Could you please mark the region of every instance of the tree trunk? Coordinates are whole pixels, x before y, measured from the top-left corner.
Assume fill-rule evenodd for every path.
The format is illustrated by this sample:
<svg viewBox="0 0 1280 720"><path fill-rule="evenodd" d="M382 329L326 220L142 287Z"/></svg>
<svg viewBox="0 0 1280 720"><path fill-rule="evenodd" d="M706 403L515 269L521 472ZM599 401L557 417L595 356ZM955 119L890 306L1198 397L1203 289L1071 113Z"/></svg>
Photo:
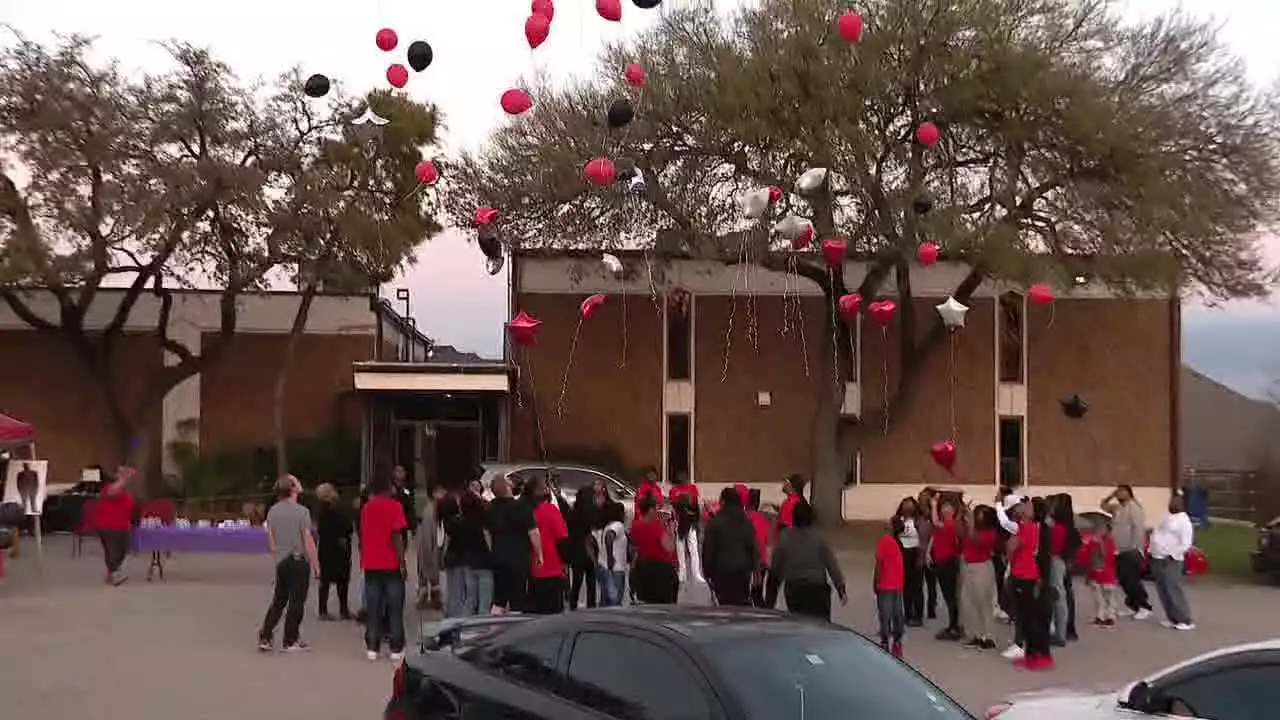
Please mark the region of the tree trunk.
<svg viewBox="0 0 1280 720"><path fill-rule="evenodd" d="M277 476L288 474L287 440L284 416L284 407L288 382L299 339L305 330L311 306L317 291L315 285L307 285L302 291L296 313L287 338L283 356L275 379L273 401L273 426L277 465Z"/></svg>

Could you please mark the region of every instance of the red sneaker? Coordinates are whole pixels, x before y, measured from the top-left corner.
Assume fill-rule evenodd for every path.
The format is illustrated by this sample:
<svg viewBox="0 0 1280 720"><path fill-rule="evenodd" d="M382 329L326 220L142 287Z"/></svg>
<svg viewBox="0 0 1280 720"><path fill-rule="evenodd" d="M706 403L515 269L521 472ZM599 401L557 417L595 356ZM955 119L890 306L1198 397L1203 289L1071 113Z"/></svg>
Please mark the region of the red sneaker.
<svg viewBox="0 0 1280 720"><path fill-rule="evenodd" d="M895 641L892 646L892 653L895 658L902 659L903 655L903 648L901 642Z"/></svg>
<svg viewBox="0 0 1280 720"><path fill-rule="evenodd" d="M1030 671L1048 671L1054 669L1055 663L1052 656L1036 656L1028 658L1025 668Z"/></svg>
<svg viewBox="0 0 1280 720"><path fill-rule="evenodd" d="M1023 657L1017 658L1012 661L1012 666L1020 668L1028 669L1033 662L1034 658L1030 656L1025 656Z"/></svg>

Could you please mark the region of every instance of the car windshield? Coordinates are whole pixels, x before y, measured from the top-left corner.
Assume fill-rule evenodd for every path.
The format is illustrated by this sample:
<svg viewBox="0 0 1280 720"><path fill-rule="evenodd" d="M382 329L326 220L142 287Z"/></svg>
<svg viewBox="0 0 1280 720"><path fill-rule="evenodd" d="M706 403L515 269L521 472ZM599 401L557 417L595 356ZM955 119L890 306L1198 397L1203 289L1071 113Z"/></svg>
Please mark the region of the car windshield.
<svg viewBox="0 0 1280 720"><path fill-rule="evenodd" d="M760 720L831 720L847 718L854 707L859 717L905 720L972 720L972 716L938 688L906 665L852 632L815 627L813 631L768 638L769 662L761 662L759 652L760 637L713 641L704 646L707 657L739 698L749 717Z"/></svg>

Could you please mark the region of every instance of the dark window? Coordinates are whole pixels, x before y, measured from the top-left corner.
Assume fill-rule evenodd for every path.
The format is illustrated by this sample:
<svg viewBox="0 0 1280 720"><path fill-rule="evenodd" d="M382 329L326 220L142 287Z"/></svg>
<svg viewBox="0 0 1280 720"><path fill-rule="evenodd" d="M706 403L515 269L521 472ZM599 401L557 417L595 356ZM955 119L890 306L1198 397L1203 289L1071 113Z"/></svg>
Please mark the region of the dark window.
<svg viewBox="0 0 1280 720"><path fill-rule="evenodd" d="M546 471L541 468L528 468L509 473L506 477L512 488L514 494L521 494L529 482L538 477L546 477Z"/></svg>
<svg viewBox="0 0 1280 720"><path fill-rule="evenodd" d="M691 305L669 300L666 316L667 331L666 335L667 375L668 380L691 380L692 326L690 318Z"/></svg>
<svg viewBox="0 0 1280 720"><path fill-rule="evenodd" d="M667 414L667 437L666 480L670 483L678 482L683 478L691 478L691 417L686 414Z"/></svg>
<svg viewBox="0 0 1280 720"><path fill-rule="evenodd" d="M509 643L495 645L483 650L480 655L488 665L505 676L523 684L540 688L553 689L557 687L557 671L559 656L563 642L563 635L554 634L528 638Z"/></svg>
<svg viewBox="0 0 1280 720"><path fill-rule="evenodd" d="M1160 688L1156 692L1156 711L1183 717L1193 717L1208 720L1259 720L1276 717L1276 709L1280 704L1280 665L1268 664L1236 667L1206 674Z"/></svg>
<svg viewBox="0 0 1280 720"><path fill-rule="evenodd" d="M946 694L908 666L851 632L838 630L797 630L795 634L771 636L768 646L768 662L762 662L759 653L759 638L746 634L739 638L714 641L704 646L707 657L738 698L749 720L808 717L815 718L929 718L933 720L963 720L971 717Z"/></svg>
<svg viewBox="0 0 1280 720"><path fill-rule="evenodd" d="M632 637L593 632L578 635L571 654L565 693L574 702L612 716L629 720L698 720L712 716L703 687L695 680L697 670L681 656L656 644Z"/></svg>
<svg viewBox="0 0 1280 720"><path fill-rule="evenodd" d="M604 474L588 470L578 469L559 469L560 486L565 489L571 489L577 493L593 485L597 481L603 482L610 497L614 499L620 499L631 496L631 492L624 486Z"/></svg>
<svg viewBox="0 0 1280 720"><path fill-rule="evenodd" d="M1013 417L1001 417L999 421L999 480L1001 486L1013 488L1022 485L1023 451L1023 430L1021 418Z"/></svg>
<svg viewBox="0 0 1280 720"><path fill-rule="evenodd" d="M1024 383L1023 370L1023 332L1024 328L1023 315L1023 296L1017 293L1005 293L999 297L1000 316L999 321L1000 336L999 353L1000 383Z"/></svg>

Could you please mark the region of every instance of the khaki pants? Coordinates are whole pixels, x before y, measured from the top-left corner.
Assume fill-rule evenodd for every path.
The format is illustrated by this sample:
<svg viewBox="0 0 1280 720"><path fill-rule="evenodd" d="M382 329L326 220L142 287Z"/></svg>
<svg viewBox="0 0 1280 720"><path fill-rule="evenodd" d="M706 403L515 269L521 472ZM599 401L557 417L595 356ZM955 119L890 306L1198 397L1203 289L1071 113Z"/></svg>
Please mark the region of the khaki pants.
<svg viewBox="0 0 1280 720"><path fill-rule="evenodd" d="M1101 584L1090 580L1089 584L1092 589L1095 603L1096 619L1104 621L1115 621L1117 614L1117 606L1118 586L1114 584Z"/></svg>
<svg viewBox="0 0 1280 720"><path fill-rule="evenodd" d="M961 583L960 606L961 623L967 636L971 638L991 638L994 634L994 620L991 610L995 601L996 591L996 579L992 563L988 562L964 565L961 572Z"/></svg>

